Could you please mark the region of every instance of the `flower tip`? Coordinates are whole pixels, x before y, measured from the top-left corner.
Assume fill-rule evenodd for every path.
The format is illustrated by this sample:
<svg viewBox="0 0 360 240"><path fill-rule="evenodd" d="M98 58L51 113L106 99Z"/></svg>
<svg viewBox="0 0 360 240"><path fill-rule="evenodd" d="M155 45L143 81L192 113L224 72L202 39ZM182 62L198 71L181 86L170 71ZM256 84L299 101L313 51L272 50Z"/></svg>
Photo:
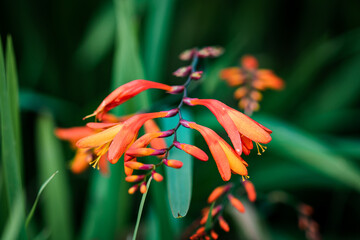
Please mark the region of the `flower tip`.
<svg viewBox="0 0 360 240"><path fill-rule="evenodd" d="M140 191L142 194L146 193L147 189L146 182L143 182L140 187Z"/></svg>
<svg viewBox="0 0 360 240"><path fill-rule="evenodd" d="M173 86L172 85L171 90L168 91L169 94L177 94L183 92L184 88L185 87L181 85L179 86Z"/></svg>
<svg viewBox="0 0 360 240"><path fill-rule="evenodd" d="M167 113L165 117L172 117L176 115L179 111L179 109L177 108L173 109L172 109L168 111L167 112Z"/></svg>
<svg viewBox="0 0 360 240"><path fill-rule="evenodd" d="M158 182L164 181L163 180L163 176L155 171L153 171L152 174L153 179Z"/></svg>
<svg viewBox="0 0 360 240"><path fill-rule="evenodd" d="M133 194L137 191L138 187L138 184L135 185L129 188L128 193L132 195Z"/></svg>

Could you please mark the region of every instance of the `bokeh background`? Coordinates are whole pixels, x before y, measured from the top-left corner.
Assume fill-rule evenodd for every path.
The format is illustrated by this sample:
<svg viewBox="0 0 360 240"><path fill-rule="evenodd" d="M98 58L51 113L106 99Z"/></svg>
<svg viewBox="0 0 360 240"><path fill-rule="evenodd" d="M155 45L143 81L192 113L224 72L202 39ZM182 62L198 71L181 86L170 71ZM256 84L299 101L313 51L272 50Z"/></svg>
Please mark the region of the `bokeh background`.
<svg viewBox="0 0 360 240"><path fill-rule="evenodd" d="M279 0L230 1L152 0L76 1L6 0L0 2L0 36L5 50L8 33L12 37L17 66L22 147L22 180L25 191L25 212L29 211L43 182L55 171L60 171L46 189L29 227L30 237L38 239L124 239L132 233L141 195L127 196L128 185L121 176L121 165L113 166L111 177L104 177L92 169L80 175L73 175L67 167L74 153L65 142L61 142L53 136L54 126L68 127L83 125L82 117L90 113L112 89L131 80L141 78L173 85L183 82L170 74L184 63L177 58L180 52L193 46L222 45L226 51L224 55L207 63L205 79L189 93L193 97L216 98L236 108L232 89L218 78L221 68L238 65L240 56L251 53L258 58L261 68L273 69L287 84L283 91L265 91L260 112L253 115L256 120L273 130L273 140L268 146L268 150L259 158L255 153L247 157L251 179L256 186L259 198L255 206L248 206L250 214L244 219L228 211L232 230L228 233L220 231L220 239L306 239L305 233L298 229L297 216L292 200L309 204L314 208L313 218L318 222L323 239L359 239L360 205L360 139L359 135L360 101L360 1L309 0L294 2ZM173 219L168 206L166 182L153 184L147 200L139 232L139 239L170 239L185 238L187 229L199 216L212 189L222 183L214 162L202 163L194 161L193 192L189 213L184 219ZM2 161L0 188L0 232L6 232L11 214L11 206L6 199L5 168ZM123 112L136 111L162 102L163 93L153 90L122 108ZM225 135L219 124L205 109L197 108L191 114L195 120ZM194 141L203 149L208 149L199 134L193 134Z"/></svg>

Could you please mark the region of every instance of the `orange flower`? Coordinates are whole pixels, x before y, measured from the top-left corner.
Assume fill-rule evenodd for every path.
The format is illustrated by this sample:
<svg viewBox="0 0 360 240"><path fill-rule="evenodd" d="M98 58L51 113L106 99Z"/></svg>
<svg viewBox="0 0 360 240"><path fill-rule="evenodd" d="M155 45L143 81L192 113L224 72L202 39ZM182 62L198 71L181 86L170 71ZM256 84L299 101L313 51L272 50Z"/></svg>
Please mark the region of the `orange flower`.
<svg viewBox="0 0 360 240"><path fill-rule="evenodd" d="M97 152L101 155L108 153L108 160L113 164L117 162L122 155L130 146L135 140L137 136L139 130L144 123L150 119L157 118L174 116L178 112L177 108L172 110L152 113L137 114L131 117L125 121L96 134L89 136L79 140L76 144L79 148L95 148L102 150Z"/></svg>
<svg viewBox="0 0 360 240"><path fill-rule="evenodd" d="M235 198L232 194L229 194L228 197L229 201L233 207L237 209L240 213L244 213L245 212L245 208L244 206L239 199Z"/></svg>
<svg viewBox="0 0 360 240"><path fill-rule="evenodd" d="M95 111L91 114L85 117L86 118L94 116L100 120L102 119L103 114L133 97L138 94L148 89L160 89L165 90L173 94L181 92L183 90L183 86L171 86L164 84L159 83L146 80L135 80L125 84L121 86L116 89L106 97Z"/></svg>
<svg viewBox="0 0 360 240"><path fill-rule="evenodd" d="M88 127L74 127L70 128L57 128L55 131L56 136L60 139L69 141L72 146L76 149L76 153L74 159L71 161L70 166L71 171L76 174L79 174L86 170L91 162L93 161L94 156L93 152L89 149L81 149L76 147L76 142L80 139L97 133L97 131ZM101 167L101 171L104 175L108 173L108 167L104 158L100 163Z"/></svg>
<svg viewBox="0 0 360 240"><path fill-rule="evenodd" d="M191 106L198 105L202 105L208 108L215 116L221 125L222 125L229 136L236 151L239 155L242 153L242 149L244 144L241 140L241 135L255 142L260 143L267 143L271 141L271 137L270 135L271 131L244 114L230 107L219 101L210 99L185 98L184 101L187 104Z"/></svg>
<svg viewBox="0 0 360 240"><path fill-rule="evenodd" d="M206 127L199 125L194 122L188 122L181 119L181 124L185 127L191 128L196 130L200 132L204 138L207 143L215 161L217 165L220 174L223 180L226 181L230 180L231 176L231 171L237 174L245 176L248 174L246 167L247 163L237 154L235 152L221 137L212 130Z"/></svg>
<svg viewBox="0 0 360 240"><path fill-rule="evenodd" d="M281 90L284 86L284 82L270 70L264 69L258 69L258 62L256 58L249 55L245 55L241 60L241 67L233 67L222 70L220 74L220 78L224 79L230 86L242 86L235 91L234 96L235 98L240 100L239 103L239 107L246 110L245 111L248 115L259 109L259 102L262 98L261 93L257 90L264 90L268 88L277 90Z"/></svg>

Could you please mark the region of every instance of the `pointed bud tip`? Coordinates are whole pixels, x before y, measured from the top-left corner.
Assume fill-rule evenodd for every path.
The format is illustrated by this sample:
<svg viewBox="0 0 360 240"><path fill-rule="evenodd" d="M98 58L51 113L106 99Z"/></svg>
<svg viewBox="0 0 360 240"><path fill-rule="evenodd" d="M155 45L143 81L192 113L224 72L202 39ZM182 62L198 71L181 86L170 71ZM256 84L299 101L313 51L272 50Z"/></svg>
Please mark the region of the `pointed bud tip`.
<svg viewBox="0 0 360 240"><path fill-rule="evenodd" d="M168 111L167 110L167 115L164 117L172 117L176 115L177 113L178 115L179 109L177 108L173 109L172 109Z"/></svg>

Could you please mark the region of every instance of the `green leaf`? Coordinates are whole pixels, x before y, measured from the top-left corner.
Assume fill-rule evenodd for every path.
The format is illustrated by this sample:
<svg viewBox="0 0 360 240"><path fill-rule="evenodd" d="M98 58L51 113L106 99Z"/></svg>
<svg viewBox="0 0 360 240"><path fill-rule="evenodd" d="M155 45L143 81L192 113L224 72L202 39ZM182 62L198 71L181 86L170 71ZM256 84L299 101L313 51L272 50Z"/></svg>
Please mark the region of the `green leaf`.
<svg viewBox="0 0 360 240"><path fill-rule="evenodd" d="M310 134L279 120L278 120L264 116L256 120L273 131L273 139L270 144L267 151L275 151L286 159L291 160L312 168L318 172L332 178L335 181L346 185L360 191L360 173L359 169L346 159L340 156L336 155L328 145Z"/></svg>
<svg viewBox="0 0 360 240"><path fill-rule="evenodd" d="M93 68L96 65L104 58L106 54L110 52L111 48L113 45L115 33L115 16L114 12L113 5L108 3L98 11L93 19L90 23L88 27L82 42L75 56L75 60L78 64L84 68L89 69Z"/></svg>
<svg viewBox="0 0 360 240"><path fill-rule="evenodd" d="M144 78L144 72L142 63L139 52L138 40L136 33L136 22L134 16L134 10L133 1L125 0L114 0L116 21L116 31L115 52L113 65L112 88L114 89L132 80ZM133 112L139 109L147 108L149 105L149 100L148 93L145 92L136 97L137 98L126 102L123 106L128 112Z"/></svg>
<svg viewBox="0 0 360 240"><path fill-rule="evenodd" d="M173 159L179 160L183 162L183 166L179 169L174 169L166 166L166 176L169 201L172 212L174 218L179 218L184 217L187 213L190 205L192 190L193 160L191 156L183 151L173 148L170 152L168 158ZM192 130L182 127L180 127L177 132L178 141L182 143L193 144L193 139ZM174 128L178 121L178 117L162 119L162 123L163 129L169 129ZM192 119L189 111L181 110L184 119L191 121ZM170 145L172 144L172 138L167 138L167 144Z"/></svg>
<svg viewBox="0 0 360 240"><path fill-rule="evenodd" d="M28 225L34 213L38 202L40 198L41 194L45 188L50 182L58 172L57 170L56 172L51 175L42 185L40 188L34 203L26 219L26 227L28 227Z"/></svg>
<svg viewBox="0 0 360 240"><path fill-rule="evenodd" d="M43 210L44 218L44 222L50 230L52 239L72 239L73 233L72 209L70 199L70 188L66 171L66 167L60 143L54 134L54 129L55 129L53 120L50 115L44 114L37 117L36 128L36 142L38 162L39 181L42 183L47 179L50 174L58 170L59 174L56 181L52 183L52 187L47 189L44 193Z"/></svg>
<svg viewBox="0 0 360 240"><path fill-rule="evenodd" d="M7 240L16 239L26 239L25 235L19 237L19 234L22 229L24 225L24 214L25 210L24 201L23 202L24 197L22 193L21 193L15 198L15 202L12 205L10 213L9 218L5 226L4 231L2 234L1 239Z"/></svg>
<svg viewBox="0 0 360 240"><path fill-rule="evenodd" d="M167 53L168 42L170 31L170 26L174 7L176 0L165 0L160 3L156 0L148 1L149 5L147 9L148 12L146 21L145 22L145 34L144 38L145 42L144 53L144 65L147 76L149 80L154 81L159 81L160 76L164 63L165 54Z"/></svg>
<svg viewBox="0 0 360 240"><path fill-rule="evenodd" d="M136 240L136 238L140 222L143 209L145 202L146 197L149 189L152 178L151 176L148 180L147 185L147 189L146 191L142 196L139 208L138 213L137 219L133 236L133 238L131 239Z"/></svg>
<svg viewBox="0 0 360 240"><path fill-rule="evenodd" d="M13 73L6 75L1 39L0 41L0 106L1 128L2 162L3 171L5 182L8 204L10 209L17 207L16 204L24 206L25 202L24 196L22 192L23 188L21 176L20 156L22 151L19 137L16 136L19 132L18 125L16 125L14 117L16 117L16 111L10 108L13 106L17 109L14 104L14 97L10 95L17 91L15 80L13 74L14 65L12 65L14 60L13 56L10 52L7 57L12 60L7 60L7 67ZM19 216L21 222L20 225L20 238L26 238L25 229L25 212L22 210L15 210L20 211ZM12 79L6 79L8 75Z"/></svg>

